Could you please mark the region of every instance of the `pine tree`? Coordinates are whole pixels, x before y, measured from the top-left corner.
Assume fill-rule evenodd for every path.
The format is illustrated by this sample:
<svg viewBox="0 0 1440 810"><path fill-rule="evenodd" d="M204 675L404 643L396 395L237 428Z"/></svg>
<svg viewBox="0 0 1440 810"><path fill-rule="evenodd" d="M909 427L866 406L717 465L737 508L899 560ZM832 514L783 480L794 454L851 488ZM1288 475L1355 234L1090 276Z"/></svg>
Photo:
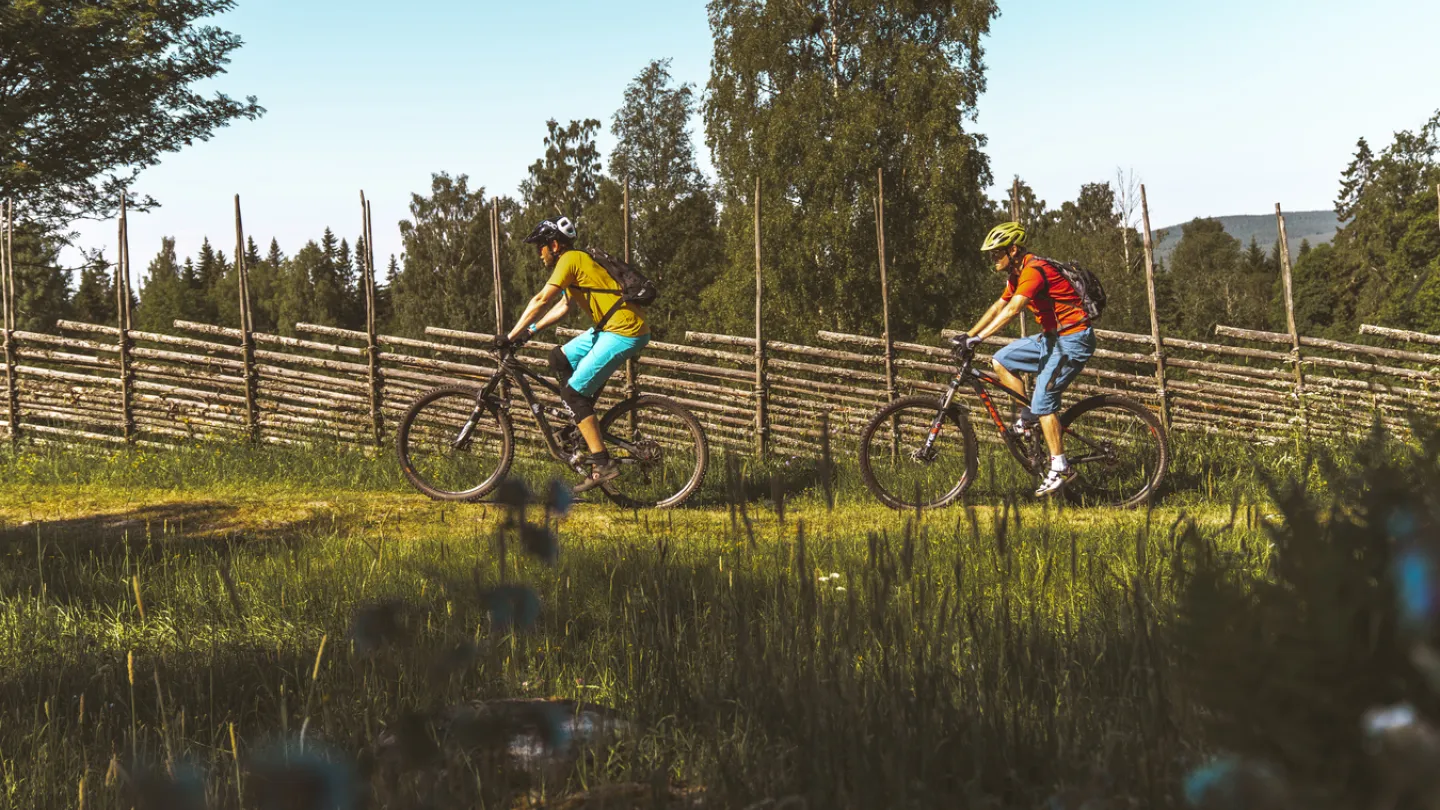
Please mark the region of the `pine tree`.
<svg viewBox="0 0 1440 810"><path fill-rule="evenodd" d="M207 239L204 239L190 277L188 281L191 293L187 298L189 309L186 315L188 319L205 323L214 323L218 316L215 299L215 294L224 272L221 258Z"/></svg>
<svg viewBox="0 0 1440 810"><path fill-rule="evenodd" d="M174 333L173 320L187 318L187 299L190 293L183 269L178 265L174 237L163 237L161 251L150 262L141 286L138 304L133 313L136 328L146 331ZM187 258L188 271L193 275L193 267Z"/></svg>
<svg viewBox="0 0 1440 810"><path fill-rule="evenodd" d="M311 240L292 258L283 263L277 274L273 302L276 330L280 335L293 336L297 334L295 327L296 323L314 321L313 300L315 296L313 279L316 268L321 266L327 261L323 249Z"/></svg>
<svg viewBox="0 0 1440 810"><path fill-rule="evenodd" d="M1226 233L1219 220L1198 218L1182 226L1182 236L1171 256L1169 273L1174 292L1177 331L1183 336L1199 339L1209 339L1216 324L1234 325L1244 318L1250 290L1246 283L1241 248L1238 240Z"/></svg>
<svg viewBox="0 0 1440 810"><path fill-rule="evenodd" d="M108 264L97 256L95 260L87 263L81 272L80 281L71 302L71 318L88 323L112 325L118 323L116 315L117 305L113 275Z"/></svg>
<svg viewBox="0 0 1440 810"><path fill-rule="evenodd" d="M1365 138L1361 137L1358 141L1353 159L1342 174L1340 193L1335 202L1335 212L1342 221L1348 220L1354 215L1356 206L1363 195L1373 176L1373 154Z"/></svg>
<svg viewBox="0 0 1440 810"><path fill-rule="evenodd" d="M324 232L319 248L319 254L312 257L303 249L296 257L298 262L305 255L304 263L309 274L312 291L308 315L316 323L328 326L340 326L346 295L340 265L342 256L341 243L328 226ZM348 245L344 245L344 261L349 262Z"/></svg>
<svg viewBox="0 0 1440 810"><path fill-rule="evenodd" d="M32 223L17 221L13 238L13 247L16 327L24 331L45 332L52 331L57 321L69 315L68 291L72 272L59 264L60 239Z"/></svg>

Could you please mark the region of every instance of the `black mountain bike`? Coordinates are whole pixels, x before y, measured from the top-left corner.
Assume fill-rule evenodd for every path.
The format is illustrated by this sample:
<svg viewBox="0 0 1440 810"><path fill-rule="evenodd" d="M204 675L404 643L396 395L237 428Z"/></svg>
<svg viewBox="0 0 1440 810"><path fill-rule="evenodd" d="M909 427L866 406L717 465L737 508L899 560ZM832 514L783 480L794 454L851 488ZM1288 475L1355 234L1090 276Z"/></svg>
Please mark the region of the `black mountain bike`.
<svg viewBox="0 0 1440 810"><path fill-rule="evenodd" d="M499 369L483 386L445 385L424 393L411 404L397 428L396 444L403 473L418 490L437 500L476 501L492 491L508 473L515 455L515 430L509 402L499 389L505 379L515 384L529 408L541 438L551 457L584 475L588 447L568 410L547 405L539 401L528 381L532 380L559 397L559 388L524 365L511 347L498 351ZM620 476L599 486L614 503L626 508L677 506L690 497L701 485L708 465L708 444L701 424L690 411L670 399L653 395L640 395L623 399L601 417L599 424L606 447L623 468ZM562 425L553 429L551 417Z"/></svg>
<svg viewBox="0 0 1440 810"><path fill-rule="evenodd" d="M896 400L880 410L864 428L859 445L859 467L866 486L885 504L895 509L936 508L947 506L961 496L977 477L978 444L964 407L954 401L958 388L967 383L986 408L1007 449L1025 471L1040 477L1049 467L1049 451L1038 424L1027 437L1008 428L985 387L999 388L1019 405L1029 404L1028 398L1004 385L992 372L973 368L974 350L965 348L963 337L951 338L953 356L959 367L942 397L912 396ZM1168 462L1168 438L1156 416L1141 403L1128 397L1108 394L1082 399L1060 414L1067 457L1078 476L1062 488L1067 501L1082 506L1132 507L1148 500L1162 482Z"/></svg>

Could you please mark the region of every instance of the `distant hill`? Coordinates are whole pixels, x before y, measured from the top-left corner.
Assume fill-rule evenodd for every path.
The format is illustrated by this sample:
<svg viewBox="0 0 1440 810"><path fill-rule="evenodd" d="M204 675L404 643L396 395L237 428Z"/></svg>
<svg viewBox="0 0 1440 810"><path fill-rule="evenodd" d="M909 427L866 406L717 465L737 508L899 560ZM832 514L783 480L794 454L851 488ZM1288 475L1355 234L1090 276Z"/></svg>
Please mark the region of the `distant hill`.
<svg viewBox="0 0 1440 810"><path fill-rule="evenodd" d="M1340 221L1333 210L1285 212L1286 229L1292 257L1297 253L1302 240L1308 240L1312 247L1331 242ZM1273 214L1213 217L1221 223L1227 233L1236 238L1247 248L1253 236L1268 255L1277 238L1276 220ZM1155 231L1157 262L1167 262L1182 234L1182 225L1173 225Z"/></svg>

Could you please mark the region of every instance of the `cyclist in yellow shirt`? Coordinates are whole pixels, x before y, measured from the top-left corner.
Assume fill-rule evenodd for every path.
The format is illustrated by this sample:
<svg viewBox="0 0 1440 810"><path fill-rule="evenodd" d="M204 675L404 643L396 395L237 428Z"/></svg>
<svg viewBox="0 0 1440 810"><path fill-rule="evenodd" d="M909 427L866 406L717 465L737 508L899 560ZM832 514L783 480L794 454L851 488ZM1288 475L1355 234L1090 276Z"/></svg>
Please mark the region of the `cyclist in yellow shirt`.
<svg viewBox="0 0 1440 810"><path fill-rule="evenodd" d="M497 347L513 345L562 319L576 300L582 298L597 328L588 330L550 353L550 366L559 381L562 399L571 411L590 452L590 475L573 489L581 493L620 475L620 465L611 458L603 443L593 407L606 381L626 360L637 356L651 339L643 308L633 303L620 303L620 284L585 252L573 248L577 229L567 217L543 221L522 241L537 245L541 260L552 273L545 286L533 297L511 331L497 340Z"/></svg>

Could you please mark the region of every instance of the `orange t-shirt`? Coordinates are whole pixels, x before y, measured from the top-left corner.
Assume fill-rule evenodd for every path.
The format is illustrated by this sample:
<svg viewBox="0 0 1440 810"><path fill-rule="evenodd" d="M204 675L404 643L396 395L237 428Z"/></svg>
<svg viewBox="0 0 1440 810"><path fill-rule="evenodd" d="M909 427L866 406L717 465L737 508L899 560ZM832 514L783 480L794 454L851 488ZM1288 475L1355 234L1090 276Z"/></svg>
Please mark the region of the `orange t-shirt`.
<svg viewBox="0 0 1440 810"><path fill-rule="evenodd" d="M1063 275L1047 262L1032 254L1027 254L1019 272L1010 274L1001 300L1008 301L1016 294L1026 295L1028 307L1044 332L1057 332L1064 335L1080 331L1089 324L1082 301L1075 289Z"/></svg>

